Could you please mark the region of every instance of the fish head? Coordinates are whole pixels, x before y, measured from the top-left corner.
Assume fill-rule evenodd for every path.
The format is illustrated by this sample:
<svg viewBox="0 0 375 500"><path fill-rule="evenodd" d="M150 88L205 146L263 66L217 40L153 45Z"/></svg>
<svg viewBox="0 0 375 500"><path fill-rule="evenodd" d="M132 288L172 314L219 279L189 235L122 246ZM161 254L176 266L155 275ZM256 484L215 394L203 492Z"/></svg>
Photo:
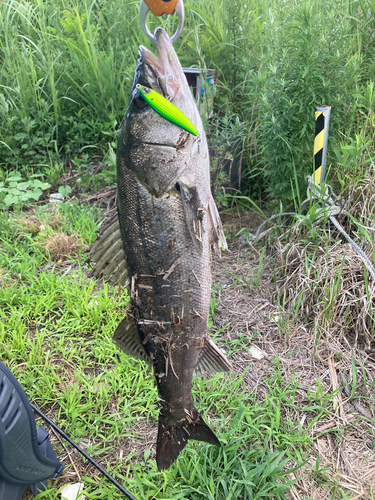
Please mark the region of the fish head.
<svg viewBox="0 0 375 500"><path fill-rule="evenodd" d="M197 141L201 144L204 133L202 122L196 104L177 55L167 34L162 28L158 28L155 33L155 39L157 50L157 57L144 46L140 46L135 71L132 93L132 98L125 119L124 139L129 146L133 148L143 145L150 145L175 148L183 155L190 156L197 154ZM143 100L139 90L139 85L152 89L166 98L173 104L192 122L199 132L199 139L168 120L155 111Z"/></svg>
<svg viewBox="0 0 375 500"><path fill-rule="evenodd" d="M157 49L157 57L144 46L140 46L133 87L137 84L142 84L142 81L147 82L147 86L160 93L170 100L176 105L186 106L187 102L184 98L184 93L189 90L186 78L177 55L167 34L162 28L158 28L155 32L155 41Z"/></svg>

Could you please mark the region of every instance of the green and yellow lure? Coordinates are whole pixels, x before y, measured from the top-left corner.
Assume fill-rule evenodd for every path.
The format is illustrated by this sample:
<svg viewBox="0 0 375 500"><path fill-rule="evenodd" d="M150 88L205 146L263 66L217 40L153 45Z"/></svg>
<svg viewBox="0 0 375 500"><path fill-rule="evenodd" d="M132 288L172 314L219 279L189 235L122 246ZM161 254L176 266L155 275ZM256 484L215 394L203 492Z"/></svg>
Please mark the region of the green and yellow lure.
<svg viewBox="0 0 375 500"><path fill-rule="evenodd" d="M195 136L199 135L198 131L191 121L174 105L163 96L157 92L147 87L138 84L137 87L142 97L150 107L167 120L177 125Z"/></svg>

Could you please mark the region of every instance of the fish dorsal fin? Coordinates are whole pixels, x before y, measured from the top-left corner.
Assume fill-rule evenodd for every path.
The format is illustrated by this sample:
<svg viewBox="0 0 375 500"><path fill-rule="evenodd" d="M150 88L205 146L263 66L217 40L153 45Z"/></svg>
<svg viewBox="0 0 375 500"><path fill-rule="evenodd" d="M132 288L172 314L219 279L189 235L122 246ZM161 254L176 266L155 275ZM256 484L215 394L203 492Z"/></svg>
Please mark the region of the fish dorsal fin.
<svg viewBox="0 0 375 500"><path fill-rule="evenodd" d="M219 254L221 250L228 250L228 248L221 221L215 202L212 196L211 196L208 203L208 217L210 232L210 242L215 251Z"/></svg>
<svg viewBox="0 0 375 500"><path fill-rule="evenodd" d="M195 186L190 187L183 183L179 182L180 189L182 202L186 221L190 234L195 245L200 252L202 248L202 222L203 213L201 216L202 205L200 204L198 192Z"/></svg>
<svg viewBox="0 0 375 500"><path fill-rule="evenodd" d="M137 359L142 360L149 364L151 364L150 358L147 354L140 338L135 320L131 317L125 317L120 323L116 329L113 335L113 342L125 353Z"/></svg>
<svg viewBox="0 0 375 500"><path fill-rule="evenodd" d="M194 377L201 376L206 373L227 372L231 370L232 368L226 356L215 344L208 336L203 339L204 344L203 348L194 371Z"/></svg>
<svg viewBox="0 0 375 500"><path fill-rule="evenodd" d="M118 284L121 276L121 285L125 286L129 286L129 277L125 253L123 247L118 215L116 213L108 222L104 224L97 239L90 249L90 255L88 260L93 266L92 275L98 278L103 277L114 285Z"/></svg>

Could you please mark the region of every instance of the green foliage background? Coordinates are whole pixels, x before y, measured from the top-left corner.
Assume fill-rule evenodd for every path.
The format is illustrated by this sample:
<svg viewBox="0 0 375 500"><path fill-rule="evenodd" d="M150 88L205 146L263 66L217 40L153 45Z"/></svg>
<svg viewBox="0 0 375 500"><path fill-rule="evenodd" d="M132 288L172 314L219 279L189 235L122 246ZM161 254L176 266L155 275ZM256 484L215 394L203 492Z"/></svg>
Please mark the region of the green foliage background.
<svg viewBox="0 0 375 500"><path fill-rule="evenodd" d="M138 45L152 46L140 30L138 19L139 0L3 0L0 4L0 242L0 358L15 369L30 398L39 405L54 409L56 421L77 441L90 437L88 451L105 466L107 449L119 448L128 437L139 441L138 425L153 423L157 416L156 389L144 366L123 354L109 341L128 304L128 296L104 285L103 290L84 274L85 253L77 257L74 274L44 253L42 243L54 228L47 226L51 218L50 205L36 208L28 226L17 213L17 205L39 196L49 183L57 190L64 169L73 170L80 192L115 183L115 140L129 100ZM329 180L343 190L373 174L375 111L374 74L375 0L186 0L186 26L176 46L182 65L216 69L215 117L206 125L212 146L230 156L232 144L240 141L245 183L243 200L253 209L255 196L272 204L302 200L306 175L312 172L315 106L324 104L332 106L329 146ZM225 445L221 449L191 441L172 469L159 474L147 448L143 458L134 450L123 456L113 456L107 469L140 498L173 499L283 499L295 481L286 476L302 465L334 498L348 498L353 493L345 493L326 475L327 467L303 462L312 441L310 433L316 422L332 419L331 400L335 393L326 393L318 382L316 391L308 391L303 406L298 406L299 380L285 381L285 374L275 361L269 379L264 379L265 397L260 402L243 377L194 381L194 397ZM60 204L61 230L68 235L79 234L88 246L94 241L98 213L83 204ZM88 498L121 498L110 484L85 477ZM258 332L228 341L221 328L216 334L230 354L248 348ZM264 249L257 274L244 283L250 289L259 285ZM158 19L170 34L175 30L176 19ZM40 498L53 500L61 495L53 485ZM300 413L309 414L308 427L302 428ZM342 426L334 439L341 447ZM225 203L221 189L217 189L218 202ZM2 210L14 205L15 215ZM311 211L304 224L313 224ZM217 305L213 294L211 317ZM70 184L58 189L66 195ZM33 235L38 220L40 232ZM223 181L219 174L214 182Z"/></svg>
<svg viewBox="0 0 375 500"><path fill-rule="evenodd" d="M183 66L212 67L216 70L215 112L232 123L241 120L240 136L243 146L244 174L247 192L271 199L291 201L297 190L303 189L305 176L311 173L315 106L324 104L332 106L330 151L339 151L328 160L342 164L341 148L351 144L350 137L371 135L373 91L375 4L372 0L316 0L293 2L289 0L192 0L186 3L186 26L176 46ZM34 174L45 174L48 182L57 165L84 154L103 158L115 144L119 127L128 103L138 46L142 43L152 49L140 29L138 22L139 1L121 0L106 1L100 0L7 0L0 3L0 167L2 177L14 170ZM176 19L160 20L170 33L174 30Z"/></svg>

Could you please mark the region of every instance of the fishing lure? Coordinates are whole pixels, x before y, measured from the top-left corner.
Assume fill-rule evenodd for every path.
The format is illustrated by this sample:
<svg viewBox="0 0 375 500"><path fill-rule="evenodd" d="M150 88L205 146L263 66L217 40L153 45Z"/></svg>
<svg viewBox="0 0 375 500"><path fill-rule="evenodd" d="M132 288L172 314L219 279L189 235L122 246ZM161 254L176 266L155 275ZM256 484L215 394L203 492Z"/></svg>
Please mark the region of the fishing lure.
<svg viewBox="0 0 375 500"><path fill-rule="evenodd" d="M167 120L177 125L195 136L199 135L198 131L191 121L173 104L163 96L157 92L147 87L137 84L136 87L139 91L142 97L150 107Z"/></svg>

